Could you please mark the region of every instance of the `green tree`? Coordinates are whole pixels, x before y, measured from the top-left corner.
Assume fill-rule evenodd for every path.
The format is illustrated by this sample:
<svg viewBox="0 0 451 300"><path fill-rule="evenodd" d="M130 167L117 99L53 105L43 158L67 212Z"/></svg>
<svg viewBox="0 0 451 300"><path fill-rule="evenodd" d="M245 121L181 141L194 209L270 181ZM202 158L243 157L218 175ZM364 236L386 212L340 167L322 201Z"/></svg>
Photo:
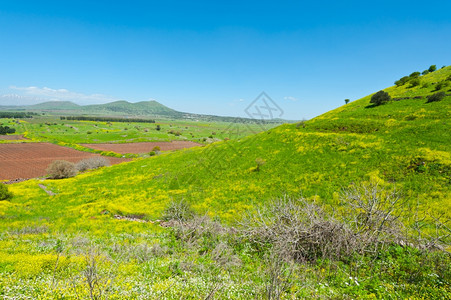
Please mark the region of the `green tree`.
<svg viewBox="0 0 451 300"><path fill-rule="evenodd" d="M346 105L347 104L348 104L350 100L351 99L346 99L344 100Z"/></svg>
<svg viewBox="0 0 451 300"><path fill-rule="evenodd" d="M378 92L371 97L370 103L372 103L377 106L384 104L391 100L391 99L390 95L386 92L381 90L381 91Z"/></svg>
<svg viewBox="0 0 451 300"><path fill-rule="evenodd" d="M421 73L419 72L414 72L410 74L409 77L412 78L418 78L419 77Z"/></svg>
<svg viewBox="0 0 451 300"><path fill-rule="evenodd" d="M436 71L437 67L436 69L436 65L431 65L428 70L429 72L433 72Z"/></svg>
<svg viewBox="0 0 451 300"><path fill-rule="evenodd" d="M396 86L401 86L405 84L409 81L410 77L409 76L405 76L403 77L398 80L394 82Z"/></svg>

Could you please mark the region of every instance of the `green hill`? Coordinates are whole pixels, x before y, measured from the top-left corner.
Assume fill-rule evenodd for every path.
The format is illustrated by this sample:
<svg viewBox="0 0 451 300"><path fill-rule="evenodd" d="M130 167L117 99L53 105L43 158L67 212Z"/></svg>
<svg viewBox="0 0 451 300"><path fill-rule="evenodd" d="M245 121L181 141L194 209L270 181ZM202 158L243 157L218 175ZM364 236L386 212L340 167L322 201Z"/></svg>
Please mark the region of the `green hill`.
<svg viewBox="0 0 451 300"><path fill-rule="evenodd" d="M88 105L83 107L83 112L87 114L119 114L137 116L147 116L152 117L161 116L172 117L176 117L182 114L161 104L156 101L146 101L134 103L130 103L126 101L117 101L115 102L98 105Z"/></svg>
<svg viewBox="0 0 451 300"><path fill-rule="evenodd" d="M368 190L368 198L387 197L394 189L401 195L402 203L395 211L404 215L403 224L422 235L444 233L437 241L448 245L446 224L451 216L451 99L448 82L451 75L451 66L419 77L420 84L410 87L411 83L385 89L395 99L381 106L370 105L371 95L352 102L309 121L296 124L286 124L247 138L216 143L203 147L165 154L103 169L65 180L45 181L46 188L58 194L50 197L33 181L12 185L10 189L15 195L11 202L3 203L2 231L23 230L31 223L37 228L46 227L45 232L33 235L30 242L18 238L13 241L3 239L0 244L3 252L8 251L9 263L3 263L3 273L30 274L19 260L24 251L29 251L28 257L34 261L44 254L56 259L54 247L39 248L43 241L61 239L74 248L74 239L81 234L106 252L105 257L117 257L125 245L134 251L143 251L142 245L150 246L147 260L137 254L132 260L116 260L130 277L119 276L113 287L125 297L127 280L132 280L136 287L146 290L138 281L147 281L149 290L162 292L167 299L209 295L216 281L223 288L223 298L258 298L268 294L268 287L282 288L281 297L370 298L447 298L451 292L450 252L423 252L417 248L400 246L395 243L384 246L386 250L354 255L343 259L322 256L313 262L291 264L290 260L279 260L266 256L275 246L269 239L259 243L248 237L238 243L224 231L215 231L203 223L164 229L153 224L114 219L115 215L129 218L151 220L161 219L167 207L175 201L184 200L197 212L234 226L258 207L281 197L304 197L308 202L323 206L325 211L338 213L348 208L347 192L377 185L379 190ZM447 95L442 101L427 103L426 96L443 90ZM51 274L55 264L46 267L43 261L37 274ZM281 218L282 226L291 224L288 219ZM46 284L34 283L36 291ZM7 250L14 243L16 251Z"/></svg>

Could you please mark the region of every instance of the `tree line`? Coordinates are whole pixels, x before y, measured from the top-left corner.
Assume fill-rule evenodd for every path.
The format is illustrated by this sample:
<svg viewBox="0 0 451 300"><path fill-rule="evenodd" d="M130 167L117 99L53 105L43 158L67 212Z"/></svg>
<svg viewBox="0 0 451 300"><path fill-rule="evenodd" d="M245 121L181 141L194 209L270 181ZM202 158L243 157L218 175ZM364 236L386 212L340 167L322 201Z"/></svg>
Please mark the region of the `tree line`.
<svg viewBox="0 0 451 300"><path fill-rule="evenodd" d="M0 118L33 118L33 116L38 115L37 113L29 112L0 112Z"/></svg>
<svg viewBox="0 0 451 300"><path fill-rule="evenodd" d="M70 116L64 117L66 116L61 116L60 119L63 120L68 120L89 121L110 122L125 122L130 123L128 122L149 123L155 123L155 120L148 119L132 118L123 118L111 117L107 117L79 116Z"/></svg>

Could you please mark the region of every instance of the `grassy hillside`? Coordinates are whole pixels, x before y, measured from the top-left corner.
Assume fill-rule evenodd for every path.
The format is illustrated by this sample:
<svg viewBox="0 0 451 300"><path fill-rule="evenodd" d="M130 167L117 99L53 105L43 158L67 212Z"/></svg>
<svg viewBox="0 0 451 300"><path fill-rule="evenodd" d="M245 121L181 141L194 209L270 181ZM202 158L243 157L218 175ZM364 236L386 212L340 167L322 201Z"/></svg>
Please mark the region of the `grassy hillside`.
<svg viewBox="0 0 451 300"><path fill-rule="evenodd" d="M271 240L259 244L247 236L239 238L216 223L198 223L193 230L179 225L171 229L135 220L158 220L168 213L167 207L182 200L200 214L209 216L217 222L240 228L238 223L275 198L305 198L308 203L315 203L329 213L333 211L344 219L353 199L348 194L369 186L378 186L368 198L386 197L395 191L403 201L391 213L402 215L403 230L427 236L447 233L446 225L451 215L451 96L446 96L442 101L429 103L424 97L435 92L437 84L451 76L451 66L420 77L420 85L409 88L410 84L386 89L392 97L405 98L379 106L370 105L371 95L338 108L307 122L283 125L250 137L211 144L205 147L157 156L99 170L65 180L30 181L9 186L15 196L9 201L0 201L1 221L0 259L1 283L15 287L1 290L4 295L41 294L51 285L58 293L68 295L89 294L89 286L83 283L94 261L99 263L97 271L102 281L103 292L112 298L137 297L141 293L150 297L160 296L169 299L206 297L213 292L219 298L275 298L272 288L280 289L279 297L373 298L448 298L451 292L450 252L433 252L391 244L375 254L359 254L338 258L319 256L307 263L274 259L272 249L278 249ZM57 195L51 197L37 184L43 184ZM441 238L439 242L449 246L449 240Z"/></svg>

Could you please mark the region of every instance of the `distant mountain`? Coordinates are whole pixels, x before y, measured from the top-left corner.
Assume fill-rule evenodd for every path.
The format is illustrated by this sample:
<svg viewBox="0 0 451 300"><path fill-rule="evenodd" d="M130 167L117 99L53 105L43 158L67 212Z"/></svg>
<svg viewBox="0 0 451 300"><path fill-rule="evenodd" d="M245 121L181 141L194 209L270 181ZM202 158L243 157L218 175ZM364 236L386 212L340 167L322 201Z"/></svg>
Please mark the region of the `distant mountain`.
<svg viewBox="0 0 451 300"><path fill-rule="evenodd" d="M232 122L236 121L236 117L227 117L211 115L196 114L176 111L156 101L145 101L133 103L123 100L113 102L104 104L88 105L82 106L69 101L49 101L33 105L19 106L0 106L0 110L15 111L27 111L31 112L51 114L59 116L96 116L127 117L131 118L136 117L142 118L157 119L163 118L174 119L200 120L204 121L227 122ZM283 123L288 121L280 119L270 121L274 123ZM241 122L254 122L255 120L251 119L241 118Z"/></svg>
<svg viewBox="0 0 451 300"><path fill-rule="evenodd" d="M45 102L33 105L23 107L26 109L33 110L56 110L54 111L63 110L77 110L81 108L81 106L69 101L47 101L49 102Z"/></svg>
<svg viewBox="0 0 451 300"><path fill-rule="evenodd" d="M160 116L173 117L181 117L183 113L181 113L165 106L156 101L144 101L135 103L131 103L121 100L123 101L117 101L105 104L95 105L87 105L82 107L83 111L88 114L123 114L131 116L143 116L156 117Z"/></svg>

